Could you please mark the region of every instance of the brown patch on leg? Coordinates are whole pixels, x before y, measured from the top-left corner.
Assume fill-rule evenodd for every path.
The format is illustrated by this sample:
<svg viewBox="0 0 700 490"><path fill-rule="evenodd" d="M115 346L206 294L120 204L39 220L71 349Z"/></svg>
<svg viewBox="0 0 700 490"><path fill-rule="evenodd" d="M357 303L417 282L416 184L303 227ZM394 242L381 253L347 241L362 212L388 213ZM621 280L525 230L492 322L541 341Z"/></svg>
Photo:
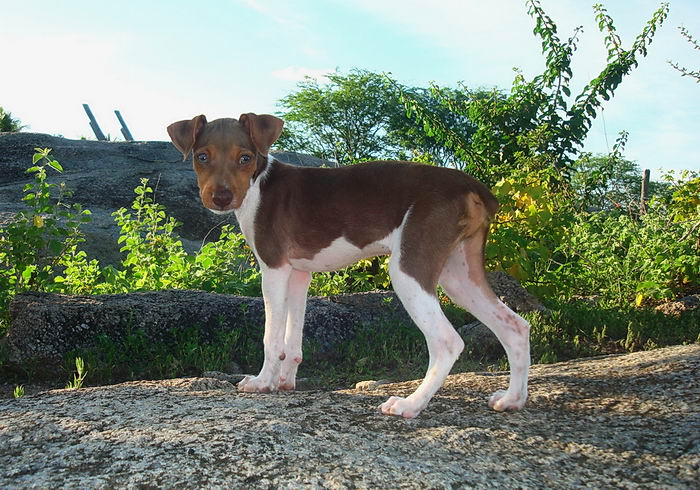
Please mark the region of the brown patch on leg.
<svg viewBox="0 0 700 490"><path fill-rule="evenodd" d="M429 203L417 202L411 209L404 225L401 240L401 258L400 262L401 270L416 280L426 292L432 295L436 295L436 288L440 275L448 256L463 234L463 229L459 222L465 211L460 204L454 202L437 205L433 202Z"/></svg>

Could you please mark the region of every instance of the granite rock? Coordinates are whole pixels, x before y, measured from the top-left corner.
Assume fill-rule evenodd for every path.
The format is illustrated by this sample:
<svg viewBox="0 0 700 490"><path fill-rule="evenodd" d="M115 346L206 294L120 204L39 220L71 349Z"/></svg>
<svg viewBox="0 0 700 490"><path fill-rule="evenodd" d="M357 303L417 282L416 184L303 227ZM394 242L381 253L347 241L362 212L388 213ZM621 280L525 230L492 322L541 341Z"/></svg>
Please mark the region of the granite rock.
<svg viewBox="0 0 700 490"><path fill-rule="evenodd" d="M520 413L498 413L488 409L485 402L490 392L507 384L507 373L472 373L451 375L422 415L410 421L381 415L376 407L389 395L405 395L414 389L418 381L377 386L374 391L316 391L263 394L238 393L230 382L212 378L198 378L136 382L76 390L55 390L21 398L0 400L0 487L9 488L253 488L696 488L700 475L700 345L686 345L630 354L579 360L532 367L530 401Z"/></svg>

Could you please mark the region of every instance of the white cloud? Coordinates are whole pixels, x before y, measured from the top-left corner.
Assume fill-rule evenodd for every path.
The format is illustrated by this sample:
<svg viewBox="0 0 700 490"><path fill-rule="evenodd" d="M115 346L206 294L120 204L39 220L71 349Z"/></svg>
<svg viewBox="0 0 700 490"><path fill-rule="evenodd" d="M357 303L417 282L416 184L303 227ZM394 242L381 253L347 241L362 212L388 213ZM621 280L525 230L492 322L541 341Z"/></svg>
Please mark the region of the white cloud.
<svg viewBox="0 0 700 490"><path fill-rule="evenodd" d="M285 68L273 71L271 74L276 78L287 81L294 82L298 82L303 80L307 77L313 78L323 83L328 81L327 75L334 72L335 70L329 68L315 69L296 66L290 66Z"/></svg>

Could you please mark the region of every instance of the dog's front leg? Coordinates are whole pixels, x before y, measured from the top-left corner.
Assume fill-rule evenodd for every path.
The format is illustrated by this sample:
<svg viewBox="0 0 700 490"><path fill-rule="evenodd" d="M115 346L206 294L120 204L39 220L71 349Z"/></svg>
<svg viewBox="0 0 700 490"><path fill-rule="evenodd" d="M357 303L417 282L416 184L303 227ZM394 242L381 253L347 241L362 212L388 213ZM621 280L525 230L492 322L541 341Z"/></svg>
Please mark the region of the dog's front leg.
<svg viewBox="0 0 700 490"><path fill-rule="evenodd" d="M292 269L288 264L276 269L262 267L262 286L265 309L264 358L263 366L259 374L254 377L247 377L238 384L238 389L247 392L270 392L278 389L282 363L286 357L284 340L287 318L287 292L289 279Z"/></svg>

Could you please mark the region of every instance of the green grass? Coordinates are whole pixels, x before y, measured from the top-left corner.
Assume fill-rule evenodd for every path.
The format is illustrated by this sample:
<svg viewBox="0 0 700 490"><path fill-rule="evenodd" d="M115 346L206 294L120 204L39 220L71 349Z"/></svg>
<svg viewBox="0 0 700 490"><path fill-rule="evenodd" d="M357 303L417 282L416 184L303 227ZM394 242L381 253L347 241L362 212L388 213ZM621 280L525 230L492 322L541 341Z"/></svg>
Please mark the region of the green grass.
<svg viewBox="0 0 700 490"><path fill-rule="evenodd" d="M373 379L387 379L393 381L400 381L421 378L427 369L428 355L424 337L417 327L400 323L387 323L380 325L363 325L359 327L354 338L339 344L331 350L323 351L316 345L309 342L305 344L304 361L299 369L298 377L311 379L309 385L313 387L349 387L362 380ZM453 372L470 371L483 368L483 364L463 355L456 363Z"/></svg>
<svg viewBox="0 0 700 490"><path fill-rule="evenodd" d="M162 379L186 376L197 376L206 371L230 371L233 362L237 363L245 372L251 372L262 364L262 327L246 326L240 330L212 333L195 326L185 329L172 329L162 342L154 342L141 330L130 331L123 339L116 341L104 335L99 337L95 346L91 348L72 351L67 357L67 367L69 370L75 356L82 356L85 360L87 368L91 373L90 383L112 383L126 380L147 379Z"/></svg>
<svg viewBox="0 0 700 490"><path fill-rule="evenodd" d="M550 314L533 313L525 316L531 322L531 350L533 363L550 363L579 357L646 350L671 345L700 342L700 311L687 312L680 318L665 315L648 308L615 308L595 306L584 303L562 303L550 305Z"/></svg>

